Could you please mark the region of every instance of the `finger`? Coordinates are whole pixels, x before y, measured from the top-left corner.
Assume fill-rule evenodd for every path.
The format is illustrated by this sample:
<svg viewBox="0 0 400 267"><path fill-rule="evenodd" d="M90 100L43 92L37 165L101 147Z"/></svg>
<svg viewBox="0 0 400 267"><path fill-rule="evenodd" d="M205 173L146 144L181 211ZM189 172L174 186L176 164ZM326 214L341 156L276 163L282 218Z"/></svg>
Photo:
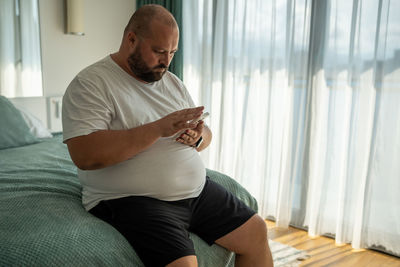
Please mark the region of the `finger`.
<svg viewBox="0 0 400 267"><path fill-rule="evenodd" d="M190 143L194 141L194 138L186 134L181 134L180 138L184 140L185 142Z"/></svg>
<svg viewBox="0 0 400 267"><path fill-rule="evenodd" d="M199 111L203 111L204 110L204 106L198 106L198 107L183 109L190 113L191 112L195 112L195 113Z"/></svg>
<svg viewBox="0 0 400 267"><path fill-rule="evenodd" d="M186 142L181 138L176 138L176 141L182 143Z"/></svg>
<svg viewBox="0 0 400 267"><path fill-rule="evenodd" d="M197 125L202 114L202 112L199 113L187 115L185 116L185 120L191 123L195 123Z"/></svg>
<svg viewBox="0 0 400 267"><path fill-rule="evenodd" d="M179 137L175 139L177 140L176 141L180 142L180 143L188 145L192 145L193 142L194 144L194 139L186 137Z"/></svg>
<svg viewBox="0 0 400 267"><path fill-rule="evenodd" d="M204 108L203 106L199 106L201 107L192 108L181 110L181 112L179 114L183 121L184 120L188 121L199 118L203 112Z"/></svg>
<svg viewBox="0 0 400 267"><path fill-rule="evenodd" d="M202 111L204 108L204 106L197 106L199 107L186 108L179 110L178 110L172 113L189 113L193 112Z"/></svg>
<svg viewBox="0 0 400 267"><path fill-rule="evenodd" d="M204 107L202 106L198 107L192 108L188 108L176 111L171 114L175 114L180 116L183 115L188 115L200 113L204 110Z"/></svg>
<svg viewBox="0 0 400 267"><path fill-rule="evenodd" d="M171 113L166 117L170 117L173 121L187 121L190 119L186 119L187 117L191 118L192 117L201 116L202 110L203 107L199 107L195 108L192 108L179 110ZM201 115L198 115L199 114Z"/></svg>
<svg viewBox="0 0 400 267"><path fill-rule="evenodd" d="M201 131L203 130L204 126L204 121L202 120L200 120L197 125L196 128L196 130Z"/></svg>
<svg viewBox="0 0 400 267"><path fill-rule="evenodd" d="M179 130L191 129L196 128L197 124L195 123L186 122L182 121L180 121L176 124L175 125L176 129Z"/></svg>
<svg viewBox="0 0 400 267"><path fill-rule="evenodd" d="M196 138L198 135L197 131L191 130L192 129L188 129L185 131L185 135L186 134L193 138Z"/></svg>

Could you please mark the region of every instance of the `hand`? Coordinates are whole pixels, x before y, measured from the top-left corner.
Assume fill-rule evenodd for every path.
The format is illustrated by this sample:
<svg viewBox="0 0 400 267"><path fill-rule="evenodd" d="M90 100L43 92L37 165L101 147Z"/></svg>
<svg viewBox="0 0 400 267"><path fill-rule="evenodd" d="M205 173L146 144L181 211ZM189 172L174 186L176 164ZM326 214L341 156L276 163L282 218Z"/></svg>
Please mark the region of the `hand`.
<svg viewBox="0 0 400 267"><path fill-rule="evenodd" d="M201 107L191 108L180 110L172 113L154 122L154 123L158 128L162 137L168 137L173 135L183 130L195 128L198 126L198 123L189 122L192 120L200 117L203 111L204 107L202 105Z"/></svg>
<svg viewBox="0 0 400 267"><path fill-rule="evenodd" d="M185 132L180 135L176 140L177 141L183 144L185 144L191 146L195 145L202 135L204 127L204 121L200 120L195 128L185 130Z"/></svg>

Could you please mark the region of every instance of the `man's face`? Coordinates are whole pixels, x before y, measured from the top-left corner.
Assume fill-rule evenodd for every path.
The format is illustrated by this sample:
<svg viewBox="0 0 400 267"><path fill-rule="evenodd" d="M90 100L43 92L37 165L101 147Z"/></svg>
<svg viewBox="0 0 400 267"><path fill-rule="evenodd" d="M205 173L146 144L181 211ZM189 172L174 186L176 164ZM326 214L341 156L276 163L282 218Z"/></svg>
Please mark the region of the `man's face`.
<svg viewBox="0 0 400 267"><path fill-rule="evenodd" d="M139 47L129 56L128 61L128 63L131 70L137 77L138 78L144 81L149 83L154 82L160 80L165 73L168 69L169 66L168 66L163 63L161 63L155 66L149 66L145 61L143 58L140 47Z"/></svg>
<svg viewBox="0 0 400 267"><path fill-rule="evenodd" d="M179 35L178 30L161 24L156 21L152 23L152 34L148 37L141 37L137 38L137 44L128 58L128 63L131 70L136 77L144 81L149 83L160 80L166 72L173 57L177 49Z"/></svg>

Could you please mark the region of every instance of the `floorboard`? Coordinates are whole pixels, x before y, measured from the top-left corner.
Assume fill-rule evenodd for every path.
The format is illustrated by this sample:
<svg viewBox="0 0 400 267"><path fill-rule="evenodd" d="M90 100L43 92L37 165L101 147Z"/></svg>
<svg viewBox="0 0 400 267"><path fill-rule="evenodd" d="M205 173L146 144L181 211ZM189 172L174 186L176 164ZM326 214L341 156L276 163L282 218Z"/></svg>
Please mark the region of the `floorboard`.
<svg viewBox="0 0 400 267"><path fill-rule="evenodd" d="M300 266L305 267L315 267L319 266L336 267L350 267L354 266L367 267L400 267L400 258L388 255L377 251L364 249L360 250L355 250L349 245L336 245L334 239L327 237L318 237L312 238L308 236L306 231L290 227L288 229L276 227L275 223L272 221L266 220L269 238L275 241L292 246L298 249L306 251L311 257L303 261Z"/></svg>

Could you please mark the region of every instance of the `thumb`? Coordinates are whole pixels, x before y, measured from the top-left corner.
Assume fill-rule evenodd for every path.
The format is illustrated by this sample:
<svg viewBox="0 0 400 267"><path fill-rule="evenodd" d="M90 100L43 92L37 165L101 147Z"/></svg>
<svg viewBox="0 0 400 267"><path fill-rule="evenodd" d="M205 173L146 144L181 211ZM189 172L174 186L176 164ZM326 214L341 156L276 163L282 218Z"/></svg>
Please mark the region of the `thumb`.
<svg viewBox="0 0 400 267"><path fill-rule="evenodd" d="M201 122L200 120L196 127L196 129L200 131L201 130L204 128L204 121L201 120Z"/></svg>

